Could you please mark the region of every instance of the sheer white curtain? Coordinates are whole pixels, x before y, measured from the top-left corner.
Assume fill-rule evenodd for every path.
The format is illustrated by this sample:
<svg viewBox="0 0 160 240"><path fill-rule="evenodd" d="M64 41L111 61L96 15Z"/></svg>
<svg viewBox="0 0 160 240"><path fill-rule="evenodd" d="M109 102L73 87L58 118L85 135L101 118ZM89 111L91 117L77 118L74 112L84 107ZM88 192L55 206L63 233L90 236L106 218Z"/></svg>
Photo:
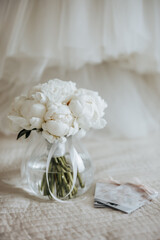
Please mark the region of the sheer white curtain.
<svg viewBox="0 0 160 240"><path fill-rule="evenodd" d="M160 100L160 15L160 1L134 0L111 0L65 0L67 1L59 0L13 0L2 0L0 3L0 113L0 130L5 133L9 133L6 117L13 98L22 92L24 92L33 85L39 82L43 82L56 77L65 80L69 80L76 81L79 87L84 87L99 91L101 95L105 98L109 106L107 112L108 125L106 129L112 136L138 137L159 130L160 112L159 114Z"/></svg>

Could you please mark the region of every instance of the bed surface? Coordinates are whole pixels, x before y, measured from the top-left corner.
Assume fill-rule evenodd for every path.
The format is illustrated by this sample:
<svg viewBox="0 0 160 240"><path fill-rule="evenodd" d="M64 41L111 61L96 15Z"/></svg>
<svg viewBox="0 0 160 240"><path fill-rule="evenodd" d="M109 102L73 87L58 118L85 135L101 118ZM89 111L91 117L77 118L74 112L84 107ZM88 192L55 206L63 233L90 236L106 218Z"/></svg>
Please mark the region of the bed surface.
<svg viewBox="0 0 160 240"><path fill-rule="evenodd" d="M39 240L51 240L58 239L62 240L81 239L110 240L119 239L127 240L129 239L144 240L160 239L160 203L159 198L150 204L145 206L131 214L127 214L108 208L97 209L93 207L93 200L95 183L100 179L110 176L122 181L126 181L130 180L134 177L138 177L142 182L153 187L160 193L160 135L152 135L145 138L130 140L108 138L104 133L96 134L96 138L91 137L86 139L86 146L91 154L95 170L94 182L91 190L81 198L74 201L72 203L62 204L50 201L46 202L39 200L25 192L23 189L15 187L5 182L9 181L13 183L16 178L18 179L20 171L20 163L24 153L24 146L20 141L16 141L14 137L1 136L0 139L0 240L26 240L30 239Z"/></svg>

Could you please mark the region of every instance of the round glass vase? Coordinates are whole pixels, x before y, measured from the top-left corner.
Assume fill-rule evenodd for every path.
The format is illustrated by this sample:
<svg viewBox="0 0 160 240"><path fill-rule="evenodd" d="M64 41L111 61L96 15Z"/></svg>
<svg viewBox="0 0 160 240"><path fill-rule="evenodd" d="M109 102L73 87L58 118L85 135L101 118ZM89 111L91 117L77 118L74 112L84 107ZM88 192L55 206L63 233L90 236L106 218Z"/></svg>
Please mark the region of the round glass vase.
<svg viewBox="0 0 160 240"><path fill-rule="evenodd" d="M89 154L88 153L80 141L79 139L72 139L73 144L71 145L68 140L64 143L59 143L53 153L51 151L54 146L47 141L43 139L43 143L37 145L34 150L30 158L26 161L25 166L25 172L27 179L28 185L37 196L43 199L52 199L59 198L57 199L67 200L75 198L83 194L91 187L93 180L93 169ZM74 176L73 171L75 171L72 165L75 160L77 164L77 171L75 185L73 184L74 180ZM74 148L75 155L71 157L71 147L75 147ZM48 165L48 171L46 171L47 167L48 157L49 153L51 156Z"/></svg>

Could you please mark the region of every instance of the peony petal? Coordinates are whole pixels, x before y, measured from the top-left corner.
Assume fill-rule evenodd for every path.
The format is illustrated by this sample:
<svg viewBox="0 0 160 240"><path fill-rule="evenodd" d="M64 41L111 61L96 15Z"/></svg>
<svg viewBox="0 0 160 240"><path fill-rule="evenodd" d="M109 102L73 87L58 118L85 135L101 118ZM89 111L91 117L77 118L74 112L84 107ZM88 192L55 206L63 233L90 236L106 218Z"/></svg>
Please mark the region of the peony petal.
<svg viewBox="0 0 160 240"><path fill-rule="evenodd" d="M40 129L42 126L42 119L40 118L32 117L29 122L30 122L31 126L31 128L35 128Z"/></svg>
<svg viewBox="0 0 160 240"><path fill-rule="evenodd" d="M60 122L52 120L49 121L42 125L42 129L43 128L45 124L45 127L50 134L54 135L59 137L67 135L69 128L69 126L67 124Z"/></svg>
<svg viewBox="0 0 160 240"><path fill-rule="evenodd" d="M29 119L33 117L43 118L44 115L46 111L46 109L44 105L39 103L36 103L32 100L26 100L22 106L21 105L21 110L20 110L23 117L25 117L27 120L27 118Z"/></svg>
<svg viewBox="0 0 160 240"><path fill-rule="evenodd" d="M14 131L14 128L18 128L18 127L22 129L24 128L25 129L30 130L30 125L28 121L24 118L22 117L9 115L8 118L10 119L11 123L11 128L12 126Z"/></svg>
<svg viewBox="0 0 160 240"><path fill-rule="evenodd" d="M48 131L42 131L42 135L48 142L53 143L55 141L55 137L47 132Z"/></svg>

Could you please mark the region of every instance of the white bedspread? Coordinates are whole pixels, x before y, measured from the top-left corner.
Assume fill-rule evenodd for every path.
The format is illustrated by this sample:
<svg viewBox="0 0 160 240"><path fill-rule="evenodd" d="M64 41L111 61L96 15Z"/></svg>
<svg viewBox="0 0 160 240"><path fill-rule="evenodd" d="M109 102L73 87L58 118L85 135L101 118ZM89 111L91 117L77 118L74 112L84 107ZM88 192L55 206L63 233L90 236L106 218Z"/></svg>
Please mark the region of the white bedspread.
<svg viewBox="0 0 160 240"><path fill-rule="evenodd" d="M81 239L110 240L114 239L121 240L144 240L160 239L160 203L159 198L150 204L145 206L129 215L123 213L109 208L97 209L93 207L93 199L95 183L99 179L106 178L110 175L116 179L126 181L130 180L134 177L138 177L143 182L153 187L160 192L160 149L159 145L160 139L160 135L151 136L137 140L111 139L101 133L86 140L86 144L91 154L95 168L95 174L93 187L86 195L81 198L76 200L69 204L62 204L50 201L45 202L31 196L20 188L15 188L8 184L4 183L4 179L13 179L18 178L21 159L23 158L24 148L20 141L16 141L14 137L7 137L1 136L0 143L0 240L26 240L30 239L39 240L59 240Z"/></svg>

